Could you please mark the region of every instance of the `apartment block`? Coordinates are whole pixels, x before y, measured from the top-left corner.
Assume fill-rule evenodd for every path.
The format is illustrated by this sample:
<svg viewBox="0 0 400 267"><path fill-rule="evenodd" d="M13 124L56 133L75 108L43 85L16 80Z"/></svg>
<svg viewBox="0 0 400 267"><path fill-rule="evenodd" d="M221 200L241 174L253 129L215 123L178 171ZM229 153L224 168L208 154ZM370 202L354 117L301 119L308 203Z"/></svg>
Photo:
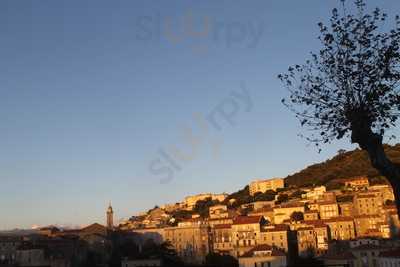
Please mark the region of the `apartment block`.
<svg viewBox="0 0 400 267"><path fill-rule="evenodd" d="M196 224L187 224L183 226L173 227L169 227L164 229L164 239L170 241L180 257L182 258L184 262L194 264L202 264L204 261L206 256L211 250L210 229L208 225L201 223Z"/></svg>
<svg viewBox="0 0 400 267"><path fill-rule="evenodd" d="M276 191L276 189L280 188L284 188L284 179L282 178L273 178L275 179L260 180L256 180L250 183L249 186L249 192L252 196L259 192L263 193L269 190L273 190Z"/></svg>
<svg viewBox="0 0 400 267"><path fill-rule="evenodd" d="M259 236L260 238L261 227L265 225L266 223L265 219L261 216L239 216L233 221L232 228L232 237L234 253L234 256L238 257L242 255L258 244Z"/></svg>

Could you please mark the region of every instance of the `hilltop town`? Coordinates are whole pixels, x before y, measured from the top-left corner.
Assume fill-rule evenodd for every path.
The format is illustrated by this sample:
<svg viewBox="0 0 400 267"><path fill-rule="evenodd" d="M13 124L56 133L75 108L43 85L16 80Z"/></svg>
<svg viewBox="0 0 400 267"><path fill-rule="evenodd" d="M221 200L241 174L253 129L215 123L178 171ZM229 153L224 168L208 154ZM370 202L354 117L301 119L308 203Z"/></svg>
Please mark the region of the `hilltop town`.
<svg viewBox="0 0 400 267"><path fill-rule="evenodd" d="M160 241L168 239L183 259L190 262L201 263L209 252L231 255L240 259L252 252L268 250L274 255L283 252L282 256L270 256L271 261L287 261L289 256L308 257L312 255L319 256L326 262L343 254L333 249L334 242L349 241L349 245L363 244L358 249L365 248L367 252L379 254L385 245L392 246L387 241L396 236L399 223L392 188L383 181L371 185L368 177L362 176L335 180L334 186L285 187L284 179L278 178L253 181L241 191L230 195L224 194L203 194L186 197L182 202L160 206L132 218L118 225L120 229L138 233L144 238L157 236ZM351 261L353 257L348 257L345 261Z"/></svg>
<svg viewBox="0 0 400 267"><path fill-rule="evenodd" d="M230 194L202 194L186 197L182 202L157 206L150 210L136 215L118 225L114 224L114 214L111 203L106 212L106 226L96 223L81 229L64 230L53 227L44 227L33 237L0 237L0 255L3 262L18 263L22 266L35 266L29 263L35 254L36 264L55 260L44 256L51 251L60 251L57 260L69 262L65 246L72 248L83 246L88 251L96 251L106 263L112 256L111 249L114 245L116 234L120 240L131 240L141 251L150 243L156 246L168 243L175 252L177 257L187 266L196 266L204 264L210 255L228 256L237 260L240 266L252 266L259 261L268 262L273 266L286 266L299 259L317 259L325 264L348 264L352 266L365 261L372 264L362 266L384 266L400 257L400 251L392 248L400 245L398 238L399 221L392 188L384 179L372 179L365 176L335 179L327 186L286 186L284 178L256 179L237 192ZM122 266L162 266L162 262L152 257L148 258L121 257ZM76 255L70 251L69 254L78 258L83 256L75 251ZM379 261L383 265L371 265Z"/></svg>
<svg viewBox="0 0 400 267"><path fill-rule="evenodd" d="M285 178L275 178L253 179L241 189L232 193L205 193L188 196L176 203L164 204L136 214L118 223L114 221L114 212L111 202L106 209L104 223L94 223L83 228L65 229L51 225L34 230L0 234L0 267L21 266L83 267L90 266L130 267L145 266L163 266L186 267L190 266L237 267L269 266L273 267L290 266L395 266L400 259L399 220L393 189L384 177L380 176L371 168L365 153L359 150L341 151L334 157L322 163L315 164ZM385 147L391 158L397 162L400 157L400 145Z"/></svg>

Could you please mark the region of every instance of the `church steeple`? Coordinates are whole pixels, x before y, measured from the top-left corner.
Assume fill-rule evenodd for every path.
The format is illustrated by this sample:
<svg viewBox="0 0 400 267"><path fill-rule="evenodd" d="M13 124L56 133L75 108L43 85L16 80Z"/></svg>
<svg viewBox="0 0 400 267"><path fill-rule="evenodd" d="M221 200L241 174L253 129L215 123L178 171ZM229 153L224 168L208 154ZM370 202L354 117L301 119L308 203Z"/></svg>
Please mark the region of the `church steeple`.
<svg viewBox="0 0 400 267"><path fill-rule="evenodd" d="M106 213L107 219L107 228L112 229L114 228L113 219L113 210L111 204L111 202L109 202L109 205Z"/></svg>

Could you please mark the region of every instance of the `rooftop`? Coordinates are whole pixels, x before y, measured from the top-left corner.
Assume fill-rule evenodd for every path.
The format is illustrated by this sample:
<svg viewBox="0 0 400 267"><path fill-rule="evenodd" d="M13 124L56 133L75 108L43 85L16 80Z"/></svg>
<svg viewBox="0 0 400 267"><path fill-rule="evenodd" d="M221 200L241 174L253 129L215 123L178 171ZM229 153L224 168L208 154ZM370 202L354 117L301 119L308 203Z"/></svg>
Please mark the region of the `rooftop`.
<svg viewBox="0 0 400 267"><path fill-rule="evenodd" d="M262 216L239 216L235 218L233 222L234 225L245 224L256 224L260 222L262 218Z"/></svg>
<svg viewBox="0 0 400 267"><path fill-rule="evenodd" d="M271 252L271 256L285 256L287 255L283 252L272 247L268 245L264 244L265 245L259 245L255 247L240 257L251 257L255 256L254 254L258 252Z"/></svg>
<svg viewBox="0 0 400 267"><path fill-rule="evenodd" d="M230 229L232 225L233 224L218 224L214 226L214 229Z"/></svg>

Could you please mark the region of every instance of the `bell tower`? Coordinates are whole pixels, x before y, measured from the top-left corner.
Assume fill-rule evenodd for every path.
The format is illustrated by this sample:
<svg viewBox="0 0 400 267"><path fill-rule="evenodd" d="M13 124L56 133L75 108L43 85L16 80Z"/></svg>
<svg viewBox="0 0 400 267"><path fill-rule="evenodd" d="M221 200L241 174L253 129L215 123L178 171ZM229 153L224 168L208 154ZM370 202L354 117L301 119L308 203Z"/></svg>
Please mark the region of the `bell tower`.
<svg viewBox="0 0 400 267"><path fill-rule="evenodd" d="M108 229L112 229L114 228L113 219L113 210L111 204L111 202L110 202L106 213L107 223L107 227Z"/></svg>

